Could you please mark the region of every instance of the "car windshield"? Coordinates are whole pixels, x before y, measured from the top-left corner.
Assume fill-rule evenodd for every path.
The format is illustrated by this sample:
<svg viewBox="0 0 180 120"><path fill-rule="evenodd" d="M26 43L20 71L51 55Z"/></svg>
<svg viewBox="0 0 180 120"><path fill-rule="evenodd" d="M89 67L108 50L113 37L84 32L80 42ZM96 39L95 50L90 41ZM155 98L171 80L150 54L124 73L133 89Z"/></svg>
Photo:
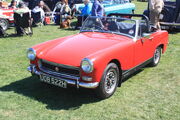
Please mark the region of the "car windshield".
<svg viewBox="0 0 180 120"><path fill-rule="evenodd" d="M136 22L137 21L126 18L107 17L100 17L102 18L98 17L91 16L87 18L85 22L84 22L82 27L80 31L83 32L99 32L110 33L121 34L132 37L135 37L136 29Z"/></svg>

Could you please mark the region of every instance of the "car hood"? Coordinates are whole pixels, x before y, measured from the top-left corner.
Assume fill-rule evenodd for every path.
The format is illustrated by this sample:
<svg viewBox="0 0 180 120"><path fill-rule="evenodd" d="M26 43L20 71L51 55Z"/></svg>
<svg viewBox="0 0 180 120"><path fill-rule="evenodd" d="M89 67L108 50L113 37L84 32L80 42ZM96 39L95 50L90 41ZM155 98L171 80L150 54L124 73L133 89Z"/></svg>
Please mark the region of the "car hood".
<svg viewBox="0 0 180 120"><path fill-rule="evenodd" d="M57 63L62 64L74 66L80 66L81 60L84 58L96 53L96 52L103 51L103 50L113 46L114 45L120 44L121 45L130 39L130 38L123 36L112 34L105 33L89 32L83 32L85 33L80 33L71 37L66 37L62 40L61 38L59 41L59 43L54 44L48 43L50 47L44 48L44 51L42 51L39 54L40 59L44 59L48 61Z"/></svg>

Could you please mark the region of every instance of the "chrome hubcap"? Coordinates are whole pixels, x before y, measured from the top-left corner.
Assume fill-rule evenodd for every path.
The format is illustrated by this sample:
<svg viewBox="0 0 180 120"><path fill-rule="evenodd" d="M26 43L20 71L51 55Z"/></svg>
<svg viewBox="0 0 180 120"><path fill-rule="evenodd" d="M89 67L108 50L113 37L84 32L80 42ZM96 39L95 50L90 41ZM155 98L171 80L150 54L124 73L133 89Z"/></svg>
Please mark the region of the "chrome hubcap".
<svg viewBox="0 0 180 120"><path fill-rule="evenodd" d="M6 27L6 23L4 21L0 21L0 25L5 31Z"/></svg>
<svg viewBox="0 0 180 120"><path fill-rule="evenodd" d="M105 80L105 91L110 94L111 93L113 92L116 87L117 78L117 74L116 70L112 69L110 69L106 75Z"/></svg>
<svg viewBox="0 0 180 120"><path fill-rule="evenodd" d="M160 57L160 52L157 48L154 55L154 62L156 65L159 61Z"/></svg>

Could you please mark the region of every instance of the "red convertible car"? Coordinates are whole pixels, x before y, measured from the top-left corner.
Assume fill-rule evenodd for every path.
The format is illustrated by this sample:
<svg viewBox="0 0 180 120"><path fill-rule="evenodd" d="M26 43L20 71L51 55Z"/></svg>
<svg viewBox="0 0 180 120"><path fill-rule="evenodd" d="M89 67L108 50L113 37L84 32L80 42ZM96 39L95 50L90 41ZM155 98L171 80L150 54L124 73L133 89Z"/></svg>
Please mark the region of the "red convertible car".
<svg viewBox="0 0 180 120"><path fill-rule="evenodd" d="M95 89L96 94L102 99L110 97L115 91L117 87L121 85L123 79L144 66L148 64L152 66L156 66L160 61L161 53L164 53L166 50L168 42L168 32L164 31L160 31L154 32L149 31L149 22L147 17L142 15L132 15L131 19L129 18L124 18L119 14L111 14L110 16L101 18L97 17L88 17L81 28L80 33L73 35L45 42L41 44L29 48L27 52L27 56L30 61L30 65L27 70L33 74L31 75L38 75L41 81L57 86L64 88L67 88L72 85L78 87L88 88ZM133 17L137 17L141 19L133 19Z"/></svg>

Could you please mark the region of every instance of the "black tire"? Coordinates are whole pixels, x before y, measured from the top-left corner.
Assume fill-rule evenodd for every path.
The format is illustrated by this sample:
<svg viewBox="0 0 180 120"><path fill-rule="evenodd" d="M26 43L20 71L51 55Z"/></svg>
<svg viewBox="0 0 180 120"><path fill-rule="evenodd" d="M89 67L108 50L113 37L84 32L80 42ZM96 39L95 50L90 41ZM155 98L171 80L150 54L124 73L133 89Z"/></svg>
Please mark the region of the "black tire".
<svg viewBox="0 0 180 120"><path fill-rule="evenodd" d="M118 66L114 63L111 63L107 65L106 69L105 69L101 79L101 81L99 85L96 89L96 94L98 98L103 99L109 98L109 97L113 95L116 90L117 86L118 86L119 78L119 70Z"/></svg>
<svg viewBox="0 0 180 120"><path fill-rule="evenodd" d="M9 28L9 24L8 20L4 19L0 19L0 25L3 29L4 31L8 29Z"/></svg>
<svg viewBox="0 0 180 120"><path fill-rule="evenodd" d="M161 55L161 50L162 48L161 47L157 47L155 50L152 61L150 64L151 67L153 67L157 66L160 61Z"/></svg>

